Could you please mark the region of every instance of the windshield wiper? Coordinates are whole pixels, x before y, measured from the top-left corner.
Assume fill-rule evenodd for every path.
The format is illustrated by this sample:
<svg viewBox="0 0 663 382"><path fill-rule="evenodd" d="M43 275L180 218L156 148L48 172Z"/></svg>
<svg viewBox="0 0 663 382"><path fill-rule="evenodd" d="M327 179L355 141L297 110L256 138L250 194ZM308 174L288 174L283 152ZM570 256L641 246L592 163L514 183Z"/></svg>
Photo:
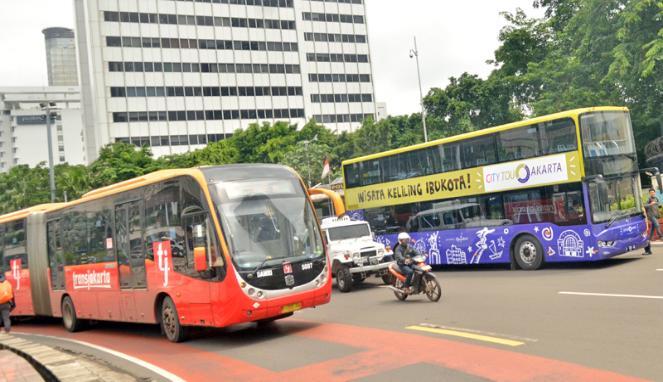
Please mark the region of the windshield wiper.
<svg viewBox="0 0 663 382"><path fill-rule="evenodd" d="M606 224L606 228L608 228L614 224L616 220L627 216L630 214L627 212L620 212L610 218L609 222Z"/></svg>
<svg viewBox="0 0 663 382"><path fill-rule="evenodd" d="M256 272L257 272L262 269L267 262L273 259L272 258L271 256L266 256L264 260L255 268L248 274L251 275L255 276Z"/></svg>

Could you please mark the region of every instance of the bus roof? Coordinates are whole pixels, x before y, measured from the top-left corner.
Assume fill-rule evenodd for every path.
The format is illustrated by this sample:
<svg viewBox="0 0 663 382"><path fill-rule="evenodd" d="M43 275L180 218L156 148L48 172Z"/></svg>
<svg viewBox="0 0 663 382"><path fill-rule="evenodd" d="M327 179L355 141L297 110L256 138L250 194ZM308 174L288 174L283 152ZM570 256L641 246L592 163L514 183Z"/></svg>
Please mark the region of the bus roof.
<svg viewBox="0 0 663 382"><path fill-rule="evenodd" d="M627 107L607 106L598 107L580 108L542 116L502 125L487 128L440 139L424 143L417 144L359 157L342 161L342 165L346 165L396 154L417 150L445 143L450 143L481 136L510 129L548 121L555 119L567 117L571 118L579 114L584 113L598 111L628 111Z"/></svg>
<svg viewBox="0 0 663 382"><path fill-rule="evenodd" d="M237 179L239 173L245 173L246 169L251 168L251 177L257 177L266 176L280 170L295 175L295 171L285 166L269 164L231 164L233 165L213 166L206 166L184 169L170 169L157 171L111 185L90 191L78 199L65 203L42 204L1 216L0 217L0 223L24 218L35 212L48 212L65 208L137 188L162 181L179 176L192 175L201 179L206 176L217 176L221 175L228 180Z"/></svg>
<svg viewBox="0 0 663 382"><path fill-rule="evenodd" d="M49 203L47 204L42 204L34 206L24 209L16 211L0 216L0 224L3 223L11 222L16 220L23 219L32 214L38 212L47 212L61 207L66 205L66 203Z"/></svg>

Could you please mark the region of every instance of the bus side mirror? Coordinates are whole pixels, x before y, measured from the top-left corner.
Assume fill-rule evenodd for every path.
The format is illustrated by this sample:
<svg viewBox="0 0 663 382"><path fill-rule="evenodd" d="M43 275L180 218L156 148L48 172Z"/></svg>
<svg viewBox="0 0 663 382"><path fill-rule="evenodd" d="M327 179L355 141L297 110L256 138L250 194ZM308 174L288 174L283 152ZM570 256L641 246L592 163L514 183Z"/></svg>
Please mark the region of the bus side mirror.
<svg viewBox="0 0 663 382"><path fill-rule="evenodd" d="M207 270L208 269L207 264L207 257L206 248L204 247L196 247L195 246L193 256L194 254L194 267L197 272L202 272Z"/></svg>

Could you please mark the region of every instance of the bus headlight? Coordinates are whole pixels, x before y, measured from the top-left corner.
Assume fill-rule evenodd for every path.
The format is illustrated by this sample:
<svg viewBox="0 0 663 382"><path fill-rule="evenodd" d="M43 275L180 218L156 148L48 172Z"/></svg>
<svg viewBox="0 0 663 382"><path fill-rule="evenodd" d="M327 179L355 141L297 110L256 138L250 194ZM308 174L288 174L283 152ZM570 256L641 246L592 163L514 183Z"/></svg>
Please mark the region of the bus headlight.
<svg viewBox="0 0 663 382"><path fill-rule="evenodd" d="M598 241L598 246L602 248L611 247L613 247L615 243L615 241Z"/></svg>
<svg viewBox="0 0 663 382"><path fill-rule="evenodd" d="M354 252L352 255L353 259L356 260L360 259L361 258L361 254L358 252Z"/></svg>
<svg viewBox="0 0 663 382"><path fill-rule="evenodd" d="M377 251L378 256L384 256L385 252L385 250L381 248Z"/></svg>

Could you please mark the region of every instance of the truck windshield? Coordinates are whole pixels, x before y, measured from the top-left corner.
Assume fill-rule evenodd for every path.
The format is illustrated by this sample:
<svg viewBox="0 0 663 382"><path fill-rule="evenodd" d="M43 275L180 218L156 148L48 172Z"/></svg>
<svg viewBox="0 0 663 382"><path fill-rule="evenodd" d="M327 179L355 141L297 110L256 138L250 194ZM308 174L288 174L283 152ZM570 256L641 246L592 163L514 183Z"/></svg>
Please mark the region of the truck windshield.
<svg viewBox="0 0 663 382"><path fill-rule="evenodd" d="M330 241L343 240L371 236L370 228L369 228L368 224L356 224L354 225L328 228L329 235Z"/></svg>
<svg viewBox="0 0 663 382"><path fill-rule="evenodd" d="M324 256L322 240L315 217L308 199L302 187L296 179L268 179L267 178L214 183L210 187L222 222L223 230L235 263L241 270L252 269L274 261L281 262L286 259L301 258L313 259Z"/></svg>

